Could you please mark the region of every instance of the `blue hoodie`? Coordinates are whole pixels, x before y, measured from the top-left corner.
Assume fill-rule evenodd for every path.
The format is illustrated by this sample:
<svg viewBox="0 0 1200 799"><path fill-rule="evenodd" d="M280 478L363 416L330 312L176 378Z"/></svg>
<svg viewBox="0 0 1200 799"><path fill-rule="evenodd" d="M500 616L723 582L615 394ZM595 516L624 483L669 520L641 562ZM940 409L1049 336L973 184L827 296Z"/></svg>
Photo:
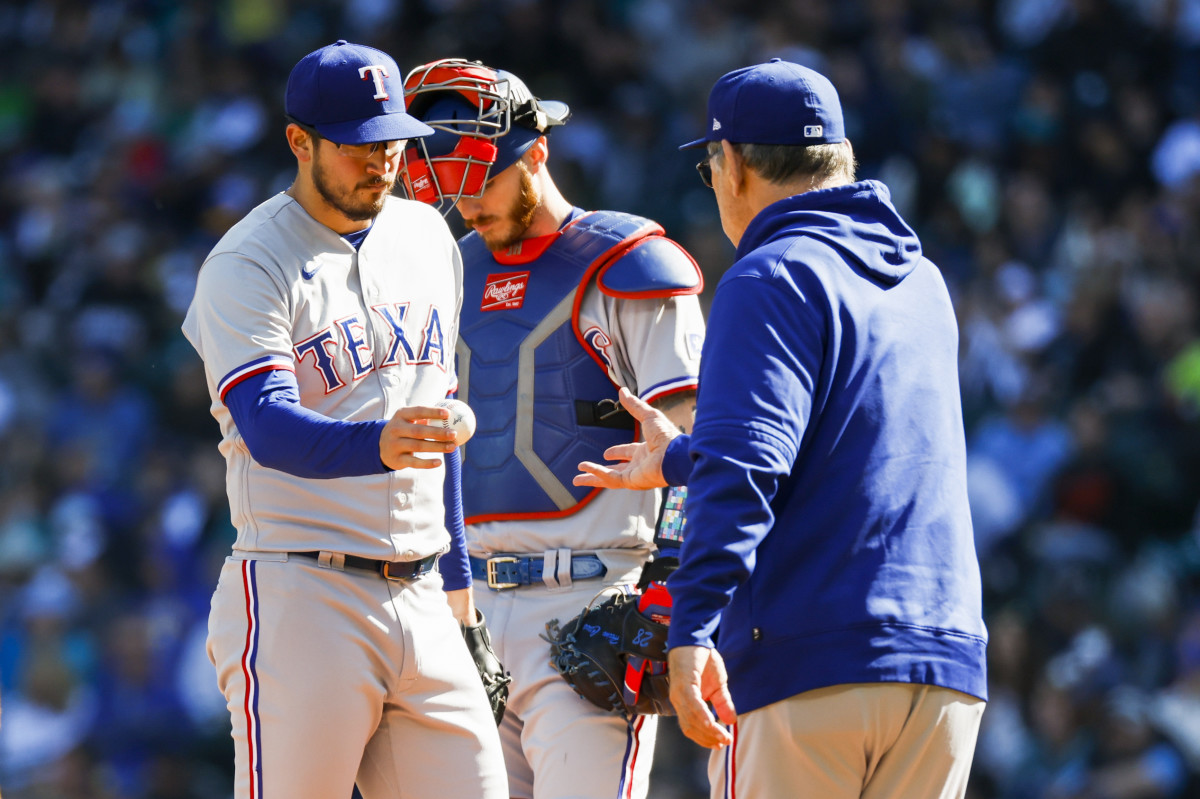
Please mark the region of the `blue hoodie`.
<svg viewBox="0 0 1200 799"><path fill-rule="evenodd" d="M675 602L668 645L716 645L726 663L731 694L740 714L811 689L846 683L914 682L951 688L986 700L986 631L982 620L980 576L967 500L964 435L957 369L958 332L951 302L939 270L923 256L919 240L893 207L886 185L866 181L793 196L766 207L749 224L738 246L737 259L718 284L709 316L693 434L673 441L663 468L671 482L688 484L687 531L680 567L668 581Z"/></svg>

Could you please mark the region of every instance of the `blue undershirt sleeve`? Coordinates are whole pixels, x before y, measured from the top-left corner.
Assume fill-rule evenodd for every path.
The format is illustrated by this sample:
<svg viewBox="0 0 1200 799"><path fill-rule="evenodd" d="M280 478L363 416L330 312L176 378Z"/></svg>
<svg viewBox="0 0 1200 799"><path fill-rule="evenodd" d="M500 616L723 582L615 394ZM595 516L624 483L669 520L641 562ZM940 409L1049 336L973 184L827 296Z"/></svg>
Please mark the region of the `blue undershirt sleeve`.
<svg viewBox="0 0 1200 799"><path fill-rule="evenodd" d="M662 461L661 468L664 479L669 486L686 486L691 472L693 463L689 452L690 436L686 434L681 434L672 440L668 445Z"/></svg>
<svg viewBox="0 0 1200 799"><path fill-rule="evenodd" d="M379 439L386 420L354 422L335 420L307 409L300 404L299 389L293 372L283 369L275 369L245 379L226 392L224 401L251 454L261 465L300 477L322 479L382 474L391 471L382 463L379 452Z"/></svg>
<svg viewBox="0 0 1200 799"><path fill-rule="evenodd" d="M461 500L461 452L457 448L445 455L444 460L446 467L443 494L445 509L445 524L451 538L450 549L439 561L439 570L442 574L445 590L450 591L469 587L473 584L465 537L464 517Z"/></svg>

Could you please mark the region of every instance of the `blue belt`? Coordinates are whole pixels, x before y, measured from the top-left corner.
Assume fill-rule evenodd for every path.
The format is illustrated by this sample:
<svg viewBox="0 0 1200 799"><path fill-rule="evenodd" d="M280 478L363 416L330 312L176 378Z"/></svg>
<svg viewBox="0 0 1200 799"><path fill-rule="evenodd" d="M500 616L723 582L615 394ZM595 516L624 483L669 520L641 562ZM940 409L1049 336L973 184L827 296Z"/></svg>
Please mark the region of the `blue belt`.
<svg viewBox="0 0 1200 799"><path fill-rule="evenodd" d="M486 558L470 557L472 575L474 579L485 581L488 587L494 590L501 590L544 583L545 557L540 555L496 554ZM608 570L599 557L593 554L571 555L571 580L580 580L602 578Z"/></svg>

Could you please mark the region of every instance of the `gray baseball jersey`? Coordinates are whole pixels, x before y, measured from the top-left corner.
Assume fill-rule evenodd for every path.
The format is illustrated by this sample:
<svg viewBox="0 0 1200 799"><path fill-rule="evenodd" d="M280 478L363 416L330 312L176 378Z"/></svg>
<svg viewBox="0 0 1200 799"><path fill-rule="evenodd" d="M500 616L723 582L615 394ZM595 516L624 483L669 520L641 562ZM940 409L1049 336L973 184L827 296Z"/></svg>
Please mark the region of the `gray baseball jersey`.
<svg viewBox="0 0 1200 799"><path fill-rule="evenodd" d="M228 463L227 487L239 551L327 550L384 560L413 560L438 552L448 545L442 498L443 469L407 469L373 476L320 480L298 477L259 465L251 456L221 399L239 380L271 368L295 371L302 406L334 419L353 421L388 419L399 407L434 404L456 388L453 358L461 296L461 261L454 239L436 211L426 205L390 197L359 250L307 214L290 196L282 193L257 207L222 238L201 268L194 300L184 322L183 331L203 358L214 414L224 435L220 448Z"/></svg>

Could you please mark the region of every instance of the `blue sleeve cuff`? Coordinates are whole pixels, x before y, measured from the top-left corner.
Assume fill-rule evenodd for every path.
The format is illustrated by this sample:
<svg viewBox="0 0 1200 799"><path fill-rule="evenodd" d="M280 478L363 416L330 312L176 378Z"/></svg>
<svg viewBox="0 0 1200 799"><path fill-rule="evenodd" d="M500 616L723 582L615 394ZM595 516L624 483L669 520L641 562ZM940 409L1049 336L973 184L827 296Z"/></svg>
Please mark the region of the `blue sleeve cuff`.
<svg viewBox="0 0 1200 799"><path fill-rule="evenodd" d="M662 475L669 486L686 486L692 469L692 461L689 450L690 436L682 433L669 443L662 461Z"/></svg>
<svg viewBox="0 0 1200 799"><path fill-rule="evenodd" d="M683 646L698 646L712 649L716 647L712 636L701 633L688 634L673 614L671 626L668 630L667 645L668 650Z"/></svg>

